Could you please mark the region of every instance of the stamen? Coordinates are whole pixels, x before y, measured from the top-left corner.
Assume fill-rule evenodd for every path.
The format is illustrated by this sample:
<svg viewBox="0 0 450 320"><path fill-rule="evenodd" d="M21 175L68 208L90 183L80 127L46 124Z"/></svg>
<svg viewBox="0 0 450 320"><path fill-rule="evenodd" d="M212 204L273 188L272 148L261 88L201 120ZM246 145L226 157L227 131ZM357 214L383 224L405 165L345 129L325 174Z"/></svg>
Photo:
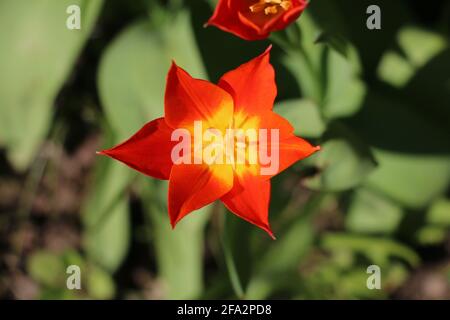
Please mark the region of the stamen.
<svg viewBox="0 0 450 320"><path fill-rule="evenodd" d="M278 13L279 6L280 7L284 10L288 10L291 6L292 5L291 0L259 0L258 2L253 5L252 4L249 8L252 13L257 13L263 11L264 11L265 15L269 15L276 14Z"/></svg>
<svg viewBox="0 0 450 320"><path fill-rule="evenodd" d="M288 10L291 6L292 5L291 1L281 1L280 5L284 10Z"/></svg>
<svg viewBox="0 0 450 320"><path fill-rule="evenodd" d="M256 13L261 11L265 9L266 4L264 2L261 2L257 3L249 7L249 8L252 13Z"/></svg>
<svg viewBox="0 0 450 320"><path fill-rule="evenodd" d="M275 6L266 7L264 11L266 15L272 14L276 14L278 11L277 6L273 5Z"/></svg>

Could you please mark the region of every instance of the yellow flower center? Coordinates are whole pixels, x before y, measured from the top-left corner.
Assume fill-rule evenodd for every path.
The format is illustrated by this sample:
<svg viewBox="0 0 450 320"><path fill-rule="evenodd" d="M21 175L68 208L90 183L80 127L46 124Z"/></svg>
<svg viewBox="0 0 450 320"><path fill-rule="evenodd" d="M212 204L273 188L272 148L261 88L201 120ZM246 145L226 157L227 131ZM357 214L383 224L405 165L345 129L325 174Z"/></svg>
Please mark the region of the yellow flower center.
<svg viewBox="0 0 450 320"><path fill-rule="evenodd" d="M280 8L286 11L287 10L292 6L292 4L291 0L259 0L254 4L249 7L249 8L252 13L258 13L264 11L265 16L266 15L273 15L278 13Z"/></svg>
<svg viewBox="0 0 450 320"><path fill-rule="evenodd" d="M230 126L225 132L212 128L206 129L203 134L203 145L194 146L194 156L198 159L202 159L209 164L215 163L220 164L231 164L235 169L237 164L243 165L248 164L257 164L258 152L258 134L256 129L237 129Z"/></svg>

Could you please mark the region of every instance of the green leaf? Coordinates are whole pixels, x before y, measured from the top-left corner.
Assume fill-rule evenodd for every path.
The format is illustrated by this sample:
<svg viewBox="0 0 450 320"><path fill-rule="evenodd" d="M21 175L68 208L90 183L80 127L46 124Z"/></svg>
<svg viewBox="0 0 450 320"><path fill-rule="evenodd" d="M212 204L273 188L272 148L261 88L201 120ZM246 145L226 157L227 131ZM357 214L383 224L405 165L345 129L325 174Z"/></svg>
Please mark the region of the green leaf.
<svg viewBox="0 0 450 320"><path fill-rule="evenodd" d="M96 225L87 229L85 233L84 242L88 257L107 270L111 272L116 271L123 261L127 254L130 240L130 222L128 202L128 197L122 196L114 203L105 214L104 218Z"/></svg>
<svg viewBox="0 0 450 320"><path fill-rule="evenodd" d="M94 299L110 299L114 297L115 293L115 284L112 278L109 273L94 265L90 265L88 269L86 283L86 289L90 297Z"/></svg>
<svg viewBox="0 0 450 320"><path fill-rule="evenodd" d="M448 44L444 37L436 33L415 27L408 26L401 29L397 35L397 39L401 52L388 51L383 57L378 68L378 76L386 82L398 87L403 87L413 76L418 69L422 67L434 57L444 50Z"/></svg>
<svg viewBox="0 0 450 320"><path fill-rule="evenodd" d="M130 222L129 214L128 197L125 190L134 176L129 168L124 165L106 157L99 156L95 172L92 190L89 191L88 197L82 208L83 223L85 228L84 239L84 245L89 258L110 272L114 272L121 264L127 253L130 240ZM110 144L113 139L108 133L106 137Z"/></svg>
<svg viewBox="0 0 450 320"><path fill-rule="evenodd" d="M340 133L342 129L338 127L337 135L321 145L321 150L307 160L315 166L319 171L319 173L305 181L306 186L315 190L332 191L343 191L354 187L362 183L377 165L369 149L352 133L346 129ZM329 130L333 134L334 129Z"/></svg>
<svg viewBox="0 0 450 320"><path fill-rule="evenodd" d="M427 212L427 222L433 224L443 226L450 227L450 200L447 198L441 198L434 201L430 207Z"/></svg>
<svg viewBox="0 0 450 320"><path fill-rule="evenodd" d="M51 287L62 287L65 283L65 279L66 273L64 261L60 255L47 251L43 250L34 253L30 256L27 262L27 269L32 278L38 282L46 286Z"/></svg>
<svg viewBox="0 0 450 320"><path fill-rule="evenodd" d="M373 188L384 193L395 200L408 207L413 208L423 208L445 191L448 185L450 178L450 164L447 157L436 157L425 155L418 155L404 154L396 152L374 149L375 158L379 164L378 168L367 178L367 184Z"/></svg>
<svg viewBox="0 0 450 320"><path fill-rule="evenodd" d="M1 143L5 145L8 157L16 169L23 170L28 166L46 135L51 124L53 104L57 94L68 76L76 59L94 24L102 4L102 0L85 1L81 0L68 0L50 1L46 0L24 1L2 0L0 4L0 36L0 131ZM70 5L79 5L82 13L82 30L69 30L66 26L66 20L69 16L65 9Z"/></svg>
<svg viewBox="0 0 450 320"><path fill-rule="evenodd" d="M144 204L146 215L150 222L152 231L151 235L153 243L155 247L158 274L163 283L165 298L170 299L194 299L199 297L203 289L203 255L204 229L210 207L208 206L191 213L176 225L175 230L171 227L168 215L167 204L167 182L163 181L145 181L143 185Z"/></svg>
<svg viewBox="0 0 450 320"><path fill-rule="evenodd" d="M350 231L370 234L379 233L392 233L396 230L400 223L403 215L403 209L394 202L385 197L365 188L361 188L356 191L356 193L349 208L346 220L346 226Z"/></svg>
<svg viewBox="0 0 450 320"><path fill-rule="evenodd" d="M359 80L359 72L360 68L359 59L355 50L352 46L348 48L348 59L336 51L330 49L327 56L326 71L326 91L323 103L323 113L327 119L331 119L350 116L360 109L363 103L366 92L366 87L363 81Z"/></svg>
<svg viewBox="0 0 450 320"><path fill-rule="evenodd" d="M326 249L334 253L341 251L351 251L365 256L375 263L381 266L386 266L389 258L394 257L400 258L407 262L412 266L416 266L420 263L420 258L414 251L407 247L390 239L371 237L340 233L327 233L322 240L322 246Z"/></svg>
<svg viewBox="0 0 450 320"><path fill-rule="evenodd" d="M303 137L319 138L325 130L325 125L321 117L319 107L310 100L297 99L295 100L290 100L281 102L276 105L274 111L290 121L295 130L293 134Z"/></svg>
<svg viewBox="0 0 450 320"><path fill-rule="evenodd" d="M108 120L115 131L121 139L128 137L147 122L163 115L164 105L164 94L166 77L161 75L167 74L172 59L196 78L205 78L205 73L195 42L191 29L189 15L185 12L181 12L172 19L166 21L164 25L154 28L150 21L140 21L129 27L118 36L107 50L102 58L99 71L98 82L101 100Z"/></svg>
<svg viewBox="0 0 450 320"><path fill-rule="evenodd" d="M398 33L398 41L401 48L405 54L407 59L416 67L421 67L427 63L433 56L444 50L447 45L446 39L441 35L416 27L405 27ZM420 43L420 45L416 44Z"/></svg>
<svg viewBox="0 0 450 320"><path fill-rule="evenodd" d="M392 85L396 87L402 87L411 79L415 72L414 67L403 57L399 54L395 52L388 52L384 54L377 71L379 78Z"/></svg>
<svg viewBox="0 0 450 320"><path fill-rule="evenodd" d="M446 238L448 234L448 230L445 228L438 226L425 226L421 228L416 232L415 236L418 242L422 245L428 246L431 245L437 245L443 242Z"/></svg>

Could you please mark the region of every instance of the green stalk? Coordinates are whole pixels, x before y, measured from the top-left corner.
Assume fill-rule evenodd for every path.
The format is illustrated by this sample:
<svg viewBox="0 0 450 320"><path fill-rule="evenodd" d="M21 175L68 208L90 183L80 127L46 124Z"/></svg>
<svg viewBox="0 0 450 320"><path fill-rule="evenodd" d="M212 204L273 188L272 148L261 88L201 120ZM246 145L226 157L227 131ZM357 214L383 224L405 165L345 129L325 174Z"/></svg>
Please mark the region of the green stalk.
<svg viewBox="0 0 450 320"><path fill-rule="evenodd" d="M216 208L221 216L222 220L222 229L220 233L220 238L224 256L226 266L229 276L232 287L236 295L239 299L243 299L245 294L245 293L240 277L238 273L231 246L231 242L227 230L227 219L228 215L224 206L220 202L216 202Z"/></svg>

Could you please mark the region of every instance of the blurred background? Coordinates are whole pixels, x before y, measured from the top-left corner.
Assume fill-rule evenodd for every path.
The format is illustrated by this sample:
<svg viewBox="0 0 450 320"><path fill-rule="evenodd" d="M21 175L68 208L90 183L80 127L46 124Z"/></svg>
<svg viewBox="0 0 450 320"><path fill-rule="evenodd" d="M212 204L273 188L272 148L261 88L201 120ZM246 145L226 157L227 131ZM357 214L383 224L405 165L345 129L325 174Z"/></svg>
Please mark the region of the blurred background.
<svg viewBox="0 0 450 320"><path fill-rule="evenodd" d="M450 299L450 51L449 46L450 1L376 0L311 0L309 8L296 23L267 41L247 42L212 27L202 27L212 13L216 1L198 0L0 0L0 299L244 299ZM270 218L277 240L273 242L264 232L225 211L221 205L212 205L188 216L172 231L168 220L166 202L166 183L147 178L112 160L95 156L95 151L122 141L140 128L144 123L162 115L166 74L172 58L194 76L216 82L222 74L260 54L270 43L274 43L272 62L276 68L279 93L275 110L290 120L297 134L322 147L322 151L273 179ZM368 30L366 8L374 3L381 7L382 30ZM66 289L66 267L75 264L81 267L81 290ZM81 30L66 29L67 6L75 4L81 7ZM381 268L381 290L367 289L367 266L375 264Z"/></svg>

